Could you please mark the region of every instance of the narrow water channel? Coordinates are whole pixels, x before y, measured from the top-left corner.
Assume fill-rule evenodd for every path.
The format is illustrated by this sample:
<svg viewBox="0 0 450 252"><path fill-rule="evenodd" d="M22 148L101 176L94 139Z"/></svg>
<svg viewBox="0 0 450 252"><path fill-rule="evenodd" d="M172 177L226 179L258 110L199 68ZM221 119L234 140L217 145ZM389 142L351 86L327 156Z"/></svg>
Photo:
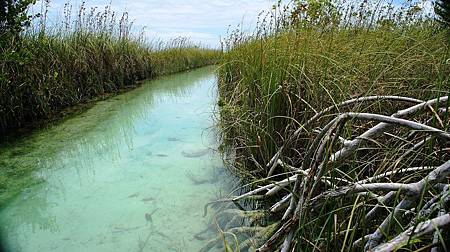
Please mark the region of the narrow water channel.
<svg viewBox="0 0 450 252"><path fill-rule="evenodd" d="M202 216L204 204L216 198L225 185L221 181L223 169L220 156L213 151L217 146L214 134L212 115L215 101L217 80L212 66L147 82L139 88L104 101L99 102L89 110L48 129L40 131L17 144L0 150L0 158L14 158L15 165L38 165L36 175L42 182L25 190L0 210L0 230L2 247L9 251L198 251L205 242L194 239L194 235L209 226L209 219Z"/></svg>

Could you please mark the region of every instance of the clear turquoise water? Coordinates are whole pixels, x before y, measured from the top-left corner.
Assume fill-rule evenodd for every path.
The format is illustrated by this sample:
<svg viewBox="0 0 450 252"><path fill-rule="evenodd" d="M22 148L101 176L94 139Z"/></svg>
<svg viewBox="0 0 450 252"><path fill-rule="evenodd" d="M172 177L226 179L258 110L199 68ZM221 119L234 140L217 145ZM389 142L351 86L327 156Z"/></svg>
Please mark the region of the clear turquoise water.
<svg viewBox="0 0 450 252"><path fill-rule="evenodd" d="M215 100L217 80L212 67L175 75L144 83L142 87L99 103L87 111L46 130L42 130L21 142L19 148L26 146L26 152L15 158L19 165L32 164L40 167L36 174L43 182L25 190L0 211L1 238L2 246L9 251L197 251L205 244L192 236L208 227L210 219L202 217L204 205L217 197L224 186L218 179L223 169L220 156L210 149L216 148L212 116Z"/></svg>

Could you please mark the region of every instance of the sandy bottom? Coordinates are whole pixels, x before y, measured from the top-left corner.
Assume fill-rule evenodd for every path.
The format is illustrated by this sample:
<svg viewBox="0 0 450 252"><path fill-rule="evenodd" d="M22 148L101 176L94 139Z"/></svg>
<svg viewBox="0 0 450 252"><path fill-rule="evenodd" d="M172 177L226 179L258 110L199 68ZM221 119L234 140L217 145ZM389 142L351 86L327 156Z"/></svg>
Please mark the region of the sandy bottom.
<svg viewBox="0 0 450 252"><path fill-rule="evenodd" d="M99 103L84 113L49 129L37 133L21 142L20 146L27 146L27 153L23 154L24 164L32 162L40 168L36 176L42 178L44 182L25 190L0 211L1 245L8 251L199 251L205 241L195 240L194 235L208 227L210 218L202 216L204 205L217 197L225 185L221 182L224 175L221 158L212 150L217 147L213 132L212 113L215 101L216 78L211 67L152 81L133 91Z"/></svg>

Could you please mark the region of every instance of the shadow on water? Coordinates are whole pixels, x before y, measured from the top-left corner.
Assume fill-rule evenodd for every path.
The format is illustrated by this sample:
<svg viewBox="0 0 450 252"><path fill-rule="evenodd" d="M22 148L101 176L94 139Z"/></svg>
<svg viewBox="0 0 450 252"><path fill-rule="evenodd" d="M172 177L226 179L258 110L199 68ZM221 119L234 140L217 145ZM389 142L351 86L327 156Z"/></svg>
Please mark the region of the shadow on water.
<svg viewBox="0 0 450 252"><path fill-rule="evenodd" d="M87 111L50 128L11 143L3 143L0 149L0 166L3 172L19 172L31 165L36 171L33 176L34 185L28 187L6 204L0 211L1 251L193 251L201 249L203 243L193 236L209 225L208 218L202 218L204 205L215 198L225 186L217 176L225 176L221 172L223 164L219 156L211 150L218 147L213 133L204 130L213 125L211 114L215 103L216 79L214 68L210 67L152 81L132 91L98 103ZM9 195L4 189L2 195Z"/></svg>

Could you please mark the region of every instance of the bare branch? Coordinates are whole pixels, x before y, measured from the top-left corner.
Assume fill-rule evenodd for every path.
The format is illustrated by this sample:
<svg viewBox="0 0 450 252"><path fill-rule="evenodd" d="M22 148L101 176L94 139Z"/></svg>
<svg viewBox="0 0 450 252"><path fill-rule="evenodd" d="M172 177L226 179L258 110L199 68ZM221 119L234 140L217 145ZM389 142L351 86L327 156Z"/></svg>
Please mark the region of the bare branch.
<svg viewBox="0 0 450 252"><path fill-rule="evenodd" d="M386 173L381 174L356 182L356 184L364 184L372 182L378 180L382 178L388 177L392 175L407 173L417 171L424 171L436 169L437 167L432 166L428 167L421 166L423 167L414 167L402 169L394 171L384 172Z"/></svg>
<svg viewBox="0 0 450 252"><path fill-rule="evenodd" d="M412 227L402 233L393 239L381 245L376 247L371 250L373 252L384 252L393 251L398 249L405 245L412 239L421 238L434 232L450 224L450 214L446 214L435 218L418 224L416 228Z"/></svg>

